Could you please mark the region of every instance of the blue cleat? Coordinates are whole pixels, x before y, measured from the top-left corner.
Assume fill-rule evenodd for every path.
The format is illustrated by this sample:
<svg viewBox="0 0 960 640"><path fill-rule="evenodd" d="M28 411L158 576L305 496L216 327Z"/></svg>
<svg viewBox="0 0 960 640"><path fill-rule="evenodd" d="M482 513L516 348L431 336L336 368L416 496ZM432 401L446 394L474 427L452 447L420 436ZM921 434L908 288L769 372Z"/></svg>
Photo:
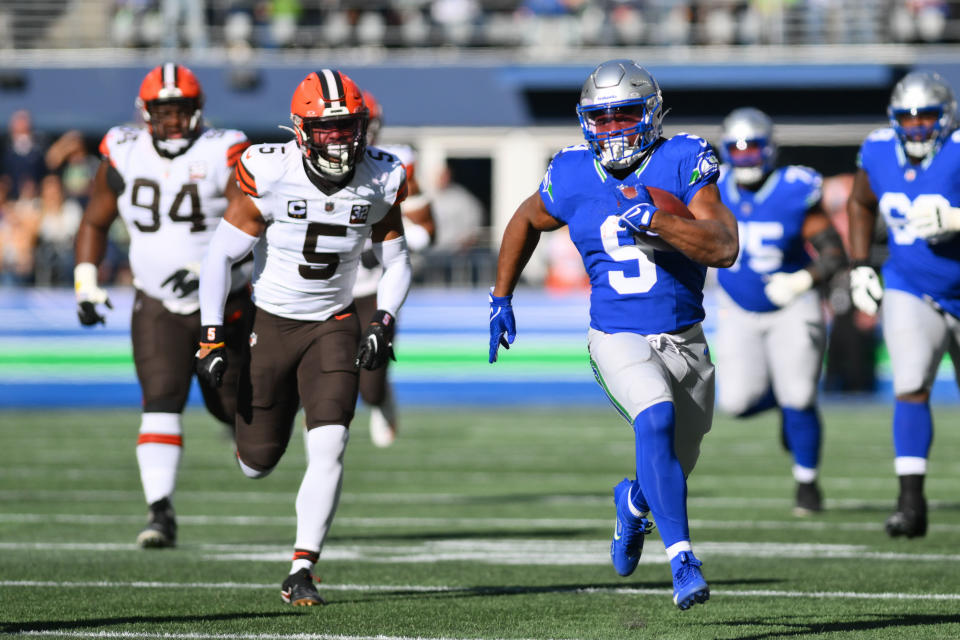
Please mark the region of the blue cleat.
<svg viewBox="0 0 960 640"><path fill-rule="evenodd" d="M614 535L611 544L611 556L614 567L618 574L625 577L631 575L637 567L642 551L644 540L644 536L652 531L653 525L651 521L643 515L637 515L631 510L630 495L631 481L626 478L613 488L617 515Z"/></svg>
<svg viewBox="0 0 960 640"><path fill-rule="evenodd" d="M671 560L671 567L673 571L674 592L673 599L675 604L682 610L690 609L694 604L707 602L710 595L709 588L699 568L703 565L690 551L683 551Z"/></svg>

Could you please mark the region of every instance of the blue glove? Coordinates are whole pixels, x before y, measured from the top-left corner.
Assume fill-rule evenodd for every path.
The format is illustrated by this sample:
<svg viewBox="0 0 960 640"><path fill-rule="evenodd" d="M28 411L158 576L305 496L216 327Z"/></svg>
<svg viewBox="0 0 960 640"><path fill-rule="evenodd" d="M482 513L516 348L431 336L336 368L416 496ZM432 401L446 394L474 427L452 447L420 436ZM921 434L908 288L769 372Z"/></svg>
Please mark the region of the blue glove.
<svg viewBox="0 0 960 640"><path fill-rule="evenodd" d="M514 342L516 335L515 319L511 305L512 295L500 297L494 296L491 291L489 295L490 309L490 335L489 358L490 363L496 362L500 345L507 349Z"/></svg>
<svg viewBox="0 0 960 640"><path fill-rule="evenodd" d="M645 188L641 187L640 197L644 197L649 201L638 203L620 215L619 226L622 228L628 229L635 234L647 232L652 221L657 208L650 200L649 194Z"/></svg>

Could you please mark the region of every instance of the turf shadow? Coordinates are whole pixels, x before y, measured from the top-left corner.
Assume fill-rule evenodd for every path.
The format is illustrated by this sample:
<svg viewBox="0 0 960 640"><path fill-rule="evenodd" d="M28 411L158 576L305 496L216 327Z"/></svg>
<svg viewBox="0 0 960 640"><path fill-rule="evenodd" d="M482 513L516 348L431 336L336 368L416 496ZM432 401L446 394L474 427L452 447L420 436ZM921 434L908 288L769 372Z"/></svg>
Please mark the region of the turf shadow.
<svg viewBox="0 0 960 640"><path fill-rule="evenodd" d="M132 624L196 623L263 618L271 618L297 616L303 614L295 611L285 611L281 612L249 612L225 613L209 615L205 614L178 616L130 616L107 618L98 618L83 620L54 620L27 622L12 622L0 623L0 633L6 634L41 631L61 631L69 629L77 629L103 627Z"/></svg>
<svg viewBox="0 0 960 640"><path fill-rule="evenodd" d="M402 540L406 541L419 540L484 539L494 538L511 539L575 537L597 529L596 527L561 529L552 528L516 530L518 529L501 530L489 529L461 531L457 532L441 531L430 533L419 532L391 533L376 532L366 533L352 533L341 535L330 535L327 540L331 541L350 542L360 539L365 540Z"/></svg>
<svg viewBox="0 0 960 640"><path fill-rule="evenodd" d="M791 629L757 633L752 635L738 636L738 640L764 640L778 638L801 637L807 635L820 635L826 633L867 632L902 627L905 637L911 628L951 623L960 623L960 614L916 614L890 615L874 614L872 618L858 621L828 622L789 622L782 619L763 619L710 623L716 626L746 626L769 625L779 627L787 627Z"/></svg>

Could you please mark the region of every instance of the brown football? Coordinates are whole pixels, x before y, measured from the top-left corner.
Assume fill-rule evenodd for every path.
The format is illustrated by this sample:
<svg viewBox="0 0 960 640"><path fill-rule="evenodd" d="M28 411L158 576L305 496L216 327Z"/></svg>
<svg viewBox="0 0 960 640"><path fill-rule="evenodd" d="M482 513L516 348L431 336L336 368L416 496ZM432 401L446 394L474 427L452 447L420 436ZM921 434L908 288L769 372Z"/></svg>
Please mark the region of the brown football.
<svg viewBox="0 0 960 640"><path fill-rule="evenodd" d="M694 216L683 202L671 193L665 190L651 186L645 185L653 200L653 204L659 209L683 218L693 219Z"/></svg>

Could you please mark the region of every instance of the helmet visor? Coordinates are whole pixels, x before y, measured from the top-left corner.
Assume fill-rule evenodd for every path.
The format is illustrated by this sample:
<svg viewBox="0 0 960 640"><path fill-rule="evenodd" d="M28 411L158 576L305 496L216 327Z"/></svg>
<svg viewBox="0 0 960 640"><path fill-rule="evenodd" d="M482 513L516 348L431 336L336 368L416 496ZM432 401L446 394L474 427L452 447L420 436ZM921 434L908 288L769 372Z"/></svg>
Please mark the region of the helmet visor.
<svg viewBox="0 0 960 640"><path fill-rule="evenodd" d="M616 136L637 134L649 120L648 111L643 103L628 104L601 106L594 108L582 108L582 114L586 127L599 140Z"/></svg>

